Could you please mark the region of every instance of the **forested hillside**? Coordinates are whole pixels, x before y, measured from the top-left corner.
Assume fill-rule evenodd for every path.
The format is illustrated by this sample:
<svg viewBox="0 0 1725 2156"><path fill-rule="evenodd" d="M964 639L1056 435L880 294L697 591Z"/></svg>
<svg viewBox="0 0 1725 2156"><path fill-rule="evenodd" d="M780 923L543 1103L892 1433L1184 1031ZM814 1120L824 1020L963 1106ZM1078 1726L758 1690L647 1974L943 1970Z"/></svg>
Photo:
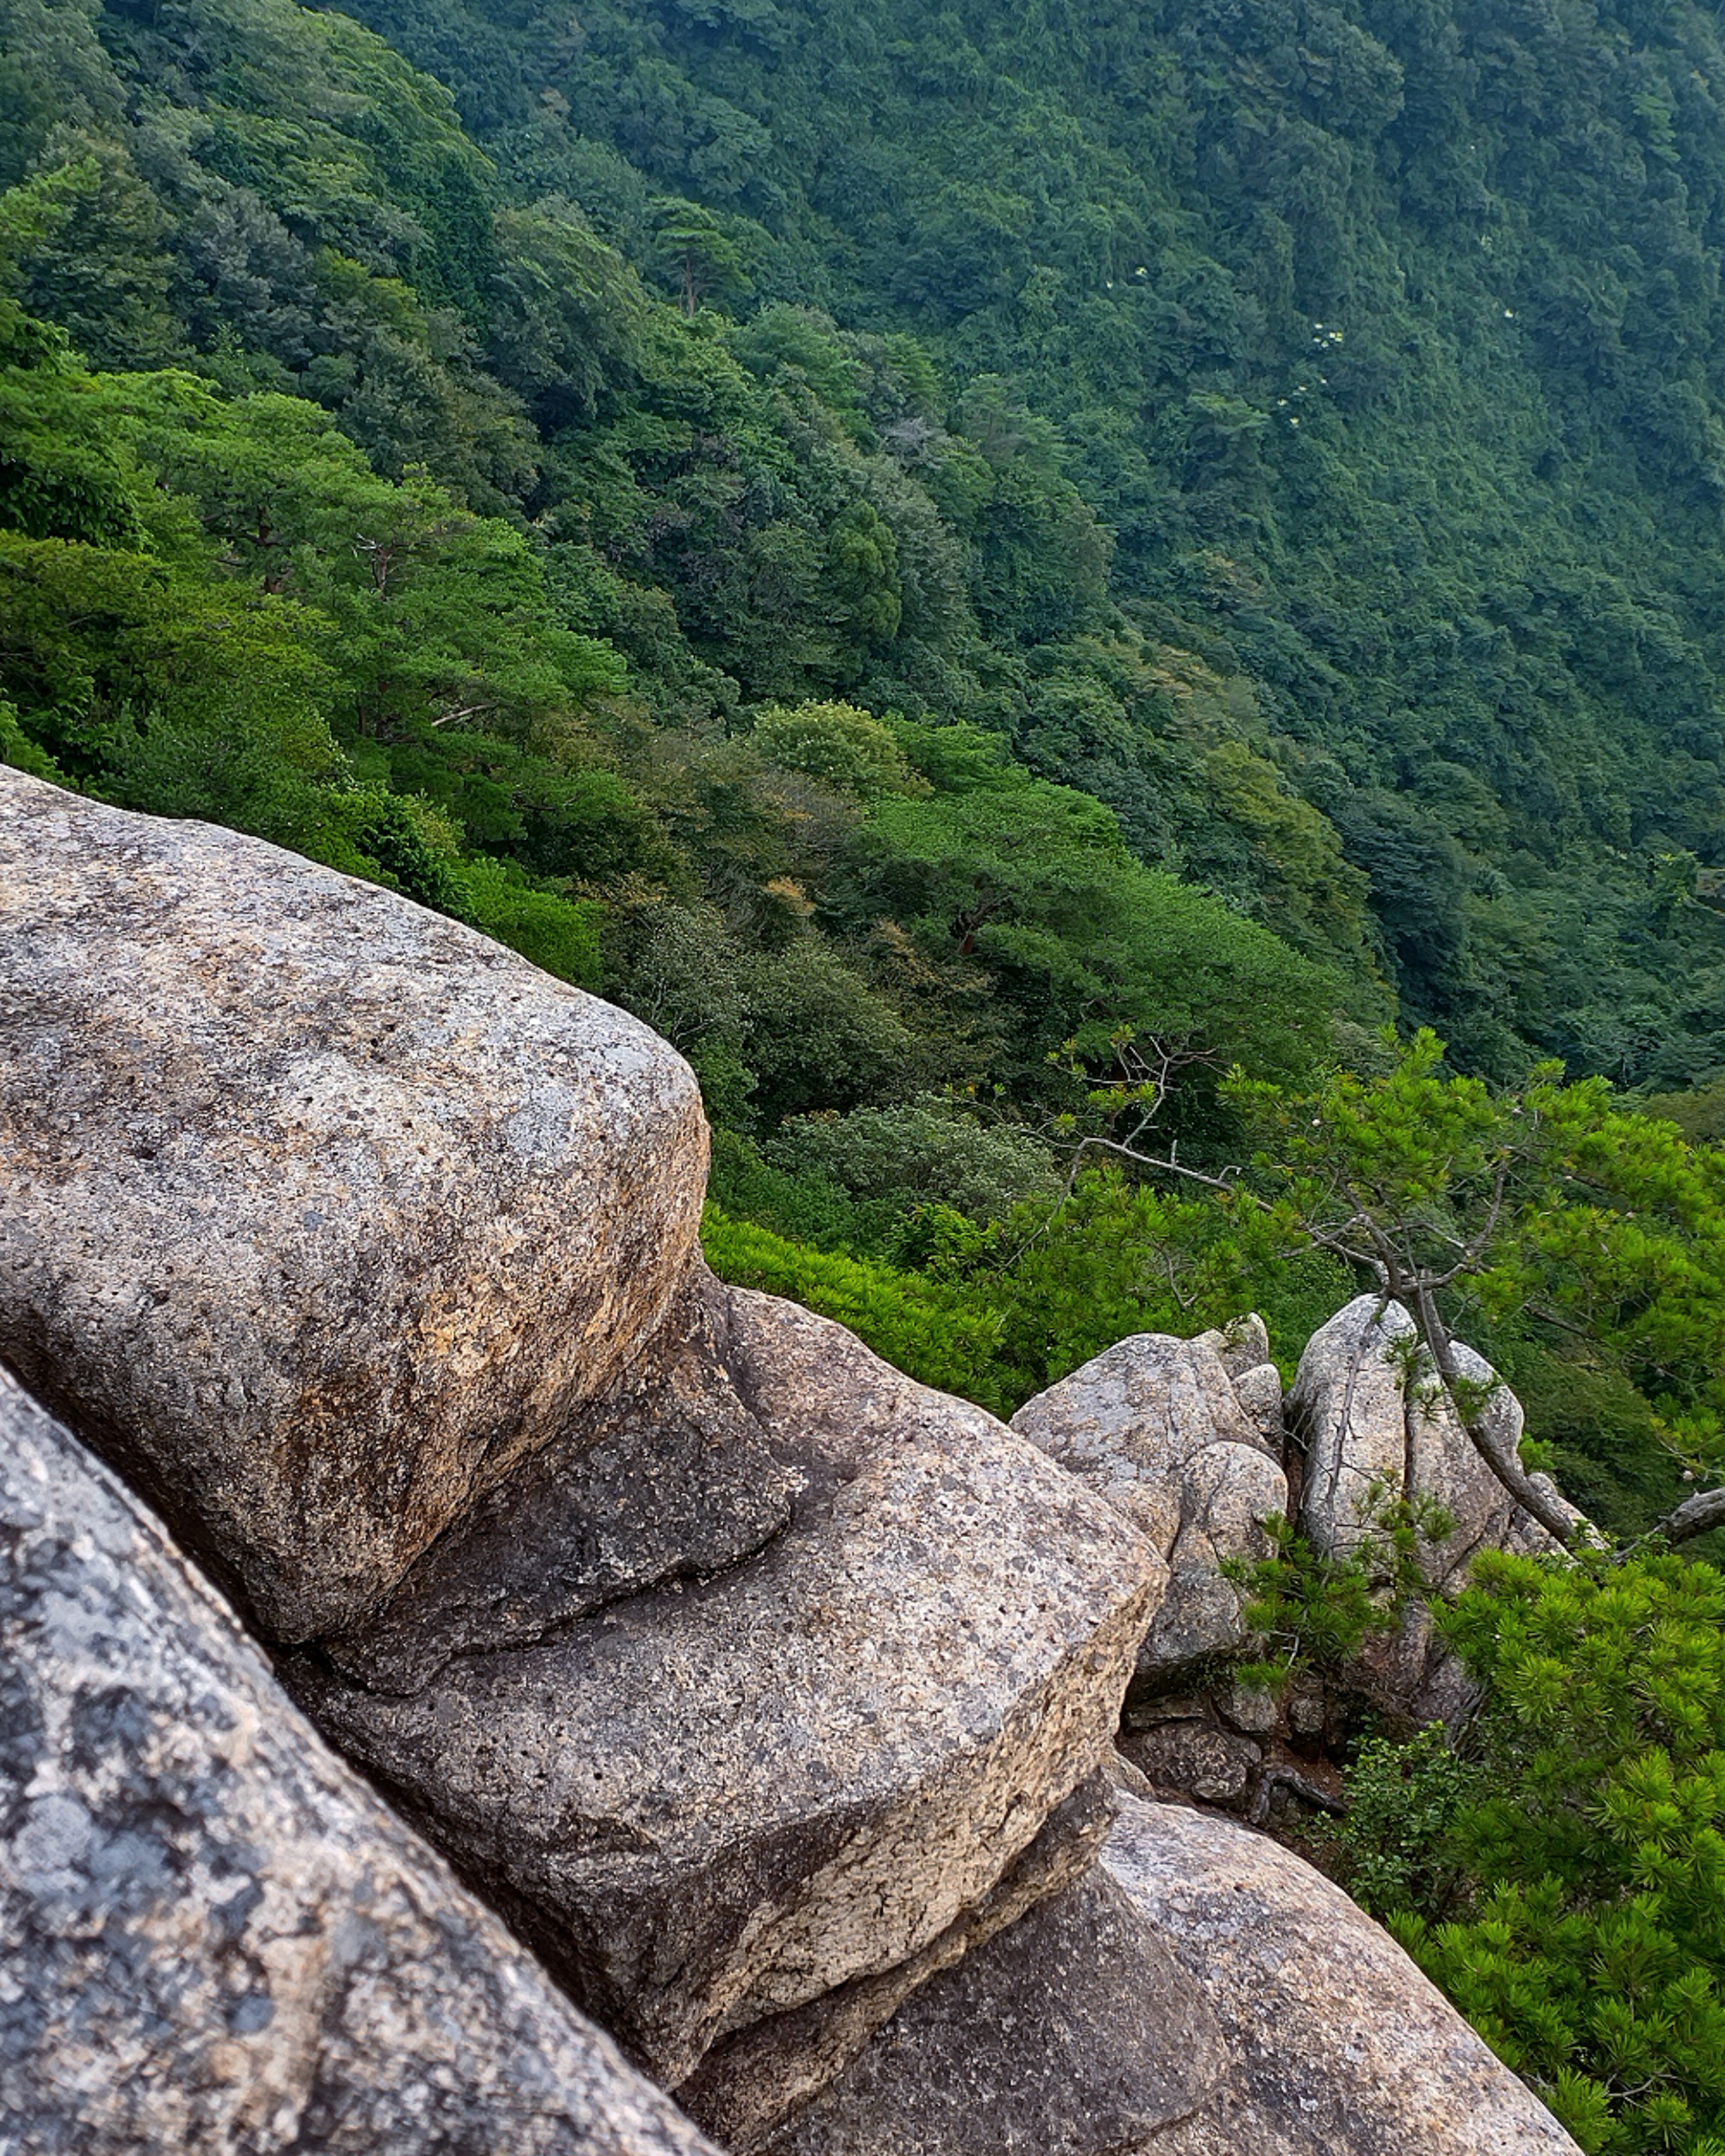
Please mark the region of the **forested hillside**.
<svg viewBox="0 0 1725 2156"><path fill-rule="evenodd" d="M1157 1142L1213 1172L1251 1143L1223 1076L1307 1086L1329 1062L1379 1068L1378 1024L1438 1020L1457 1065L1513 1080L1538 1051L1671 1096L1725 1065L1716 644L1720 629L1717 279L1725 49L1699 10L1645 23L1237 11L1204 18L794 8L465 12L451 0L361 23L280 0L6 0L0 95L1 720L14 758L134 806L227 820L449 910L649 1018L695 1061L721 1134L716 1186L735 1265L798 1291L870 1303L872 1332L930 1373L1004 1404L1134 1325L1285 1306L1286 1353L1347 1280L1336 1258L1248 1250L1203 1191L1084 1173L1045 1228L1079 1142L1154 1106ZM1615 1364L1584 1416L1566 1377L1546 1429L1623 1466L1665 1378Z"/></svg>
<svg viewBox="0 0 1725 2156"><path fill-rule="evenodd" d="M726 273L709 296L762 318L742 350L752 367L823 373L783 306L827 308L846 327L915 334L943 372L948 417L994 475L973 597L985 633L1017 662L966 706L1044 774L1084 787L1117 808L1134 848L1287 919L1232 834L1253 829L1260 771L1212 758L1207 836L1166 804L1165 718L1100 600L1101 578L1137 639L1194 654L1227 681L1242 741L1271 757L1284 790L1317 808L1368 886L1373 936L1406 1014L1435 1021L1476 1065L1512 1064L1521 1039L1622 1078L1682 1085L1717 1055L1717 921L1711 917L1720 819L1722 232L1725 53L1709 9L1450 4L967 5L530 6L413 0L369 18L444 79L519 190L564 189L670 290L679 269L664 192L703 204L725 235ZM948 504L963 482L951 451L907 415L870 413L891 453ZM1076 490L1070 519L1022 512L1045 472Z"/></svg>
<svg viewBox="0 0 1725 2156"><path fill-rule="evenodd" d="M1722 44L1712 15L1260 7L1201 11L742 8L392 7L372 26L435 80L337 17L270 3L95 8L16 0L8 12L3 177L18 300L100 367L187 366L224 386L307 398L392 481L435 480L458 509L534 535L520 573L550 583L557 624L621 656L589 650L578 696L608 697L612 733L589 767L624 768L619 724L730 737L760 703L821 698L983 729L1031 773L1106 802L1134 857L1209 889L1335 972L1354 1015L1433 1021L1469 1064L1509 1075L1532 1046L1626 1081L1681 1090L1719 1065L1721 364ZM464 746L382 759L496 855ZM602 854L516 865L595 881L644 867L613 832Z"/></svg>

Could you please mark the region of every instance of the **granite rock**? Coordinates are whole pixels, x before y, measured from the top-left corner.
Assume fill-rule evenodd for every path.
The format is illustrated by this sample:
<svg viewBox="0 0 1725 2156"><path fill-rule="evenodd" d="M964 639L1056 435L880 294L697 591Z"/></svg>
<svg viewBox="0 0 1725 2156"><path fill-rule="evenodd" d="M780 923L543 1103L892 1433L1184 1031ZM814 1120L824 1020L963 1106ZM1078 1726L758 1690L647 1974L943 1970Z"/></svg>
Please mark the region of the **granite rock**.
<svg viewBox="0 0 1725 2156"><path fill-rule="evenodd" d="M1133 1521L1169 1570L1169 1585L1139 1655L1140 1676L1156 1681L1245 1644L1240 1595L1219 1569L1224 1559L1255 1559L1268 1553L1261 1522L1289 1506L1287 1481L1271 1440L1280 1430L1280 1389L1260 1320L1253 1317L1237 1328L1185 1341L1150 1333L1124 1339L1021 1408L1012 1426L1098 1490ZM1255 1413L1247 1414L1226 1358L1247 1384ZM1266 1379L1276 1385L1274 1410Z"/></svg>
<svg viewBox="0 0 1725 2156"><path fill-rule="evenodd" d="M408 1573L399 1587L367 1622L318 1645L343 1675L371 1691L416 1693L458 1654L534 1643L567 1625L653 1588L709 1577L755 1553L787 1526L805 1478L776 1458L723 1366L717 1332L728 1324L726 1292L702 1265L693 1268L685 1290L648 1351L547 1445L483 1496Z"/></svg>
<svg viewBox="0 0 1725 2156"><path fill-rule="evenodd" d="M565 1999L498 1922L322 1742L282 1693L260 1655L159 1527L83 1447L0 1373L0 2139L13 2156L137 2156L137 2151L325 2152L327 2156L713 2156L708 2143Z"/></svg>
<svg viewBox="0 0 1725 2156"><path fill-rule="evenodd" d="M1267 1837L1232 1822L1173 1804L1145 1804L1123 1794L1101 1865L1197 1989L1218 2025L1229 2063L1204 2102L1150 2147L1166 2156L1577 2156L1575 2144L1523 2083L1500 2061L1383 1929L1322 1875Z"/></svg>
<svg viewBox="0 0 1725 2156"><path fill-rule="evenodd" d="M1404 1373L1417 1329L1402 1306L1369 1294L1356 1298L1311 1336L1287 1402L1290 1420L1304 1445L1306 1462L1301 1502L1301 1523L1317 1549L1327 1555L1343 1557L1373 1537L1373 1516L1384 1502L1404 1493L1408 1463L1408 1434Z"/></svg>
<svg viewBox="0 0 1725 2156"><path fill-rule="evenodd" d="M1208 2102L1229 2065L1219 2024L1195 1983L1113 1876L1098 1864L1064 1893L1040 1902L1018 1922L914 1994L839 2079L765 2146L773 2156L1132 2156L1163 2148L1163 2134Z"/></svg>
<svg viewBox="0 0 1725 2156"><path fill-rule="evenodd" d="M1232 1382L1271 1363L1268 1327L1260 1314L1251 1312L1223 1327L1213 1328L1194 1337L1214 1352Z"/></svg>
<svg viewBox="0 0 1725 2156"><path fill-rule="evenodd" d="M675 2093L690 2115L735 2156L750 2156L850 2066L873 2035L922 1984L973 1953L1045 1898L1074 1884L1090 1870L1113 1817L1112 1788L1124 1762L1116 1753L1052 1814L1035 1839L986 1896L910 1960L880 1974L857 1979L803 2007L756 2024L716 2046Z"/></svg>
<svg viewBox="0 0 1725 2156"><path fill-rule="evenodd" d="M1262 1748L1247 1735L1196 1722L1171 1720L1139 1731L1125 1731L1118 1740L1122 1753L1155 1789L1187 1794L1206 1804L1235 1806L1248 1795L1263 1758Z"/></svg>
<svg viewBox="0 0 1725 2156"><path fill-rule="evenodd" d="M477 1635L411 1696L370 1691L315 1651L290 1660L290 1681L326 1730L389 1788L658 2080L680 2082L721 2038L911 1960L981 1902L1109 1746L1135 1655L1162 1586L1162 1566L1122 1516L980 1409L914 1384L838 1326L772 1297L713 1288L709 1321L737 1401L794 1488L789 1524L748 1560L567 1618L530 1645L506 1629L488 1646ZM517 1537L521 1574L555 1566L565 1526L544 1507L529 1466L516 1500L500 1488L488 1533Z"/></svg>
<svg viewBox="0 0 1725 2156"><path fill-rule="evenodd" d="M0 1334L18 1373L149 1496L271 1637L300 1641L360 1620L475 1496L564 1424L654 1333L680 1286L694 1250L706 1165L706 1132L693 1075L649 1029L466 928L389 893L228 830L126 814L0 768L0 1141L10 1188L0 1219Z"/></svg>
<svg viewBox="0 0 1725 2156"><path fill-rule="evenodd" d="M1572 2141L1380 1928L1318 1873L1264 1836L1228 1820L1132 1794L1132 1772L1112 1771L1117 1817L1094 1868L910 1997L839 2078L762 2145L772 2156L1576 2156Z"/></svg>
<svg viewBox="0 0 1725 2156"><path fill-rule="evenodd" d="M1440 1590L1460 1585L1472 1558L1484 1547L1552 1551L1556 1543L1510 1496L1473 1442L1431 1372L1421 1369L1414 1320L1401 1305L1368 1293L1349 1303L1311 1337L1289 1399L1289 1415L1305 1446L1307 1465L1301 1506L1302 1524L1315 1548L1340 1557L1374 1543L1383 1509L1408 1496L1439 1505L1454 1523L1449 1534L1423 1547L1420 1561L1430 1584ZM1453 1353L1461 1375L1476 1386L1491 1388L1481 1419L1487 1443L1512 1457L1523 1427L1521 1405L1486 1362L1465 1343L1455 1342Z"/></svg>

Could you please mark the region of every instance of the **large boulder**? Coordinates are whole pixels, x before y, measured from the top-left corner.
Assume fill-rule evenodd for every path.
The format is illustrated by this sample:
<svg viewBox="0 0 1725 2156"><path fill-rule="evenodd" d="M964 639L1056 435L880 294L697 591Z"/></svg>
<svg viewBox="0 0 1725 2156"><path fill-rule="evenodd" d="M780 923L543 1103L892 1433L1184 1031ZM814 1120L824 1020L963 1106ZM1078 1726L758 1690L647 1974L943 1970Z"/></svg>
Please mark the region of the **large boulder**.
<svg viewBox="0 0 1725 2156"><path fill-rule="evenodd" d="M1123 1797L1101 1864L1196 1988L1219 2026L1228 2066L1202 2106L1153 2148L1163 2156L1578 2156L1574 2143L1521 2081L1504 2066L1385 1932L1324 1876L1264 1835L1193 1810Z"/></svg>
<svg viewBox="0 0 1725 2156"><path fill-rule="evenodd" d="M498 1488L482 1511L486 1545L511 1544L510 1580L552 1582L521 1623L526 1591L486 1604L484 1553L465 1552L459 1534L410 1577L378 1624L375 1666L363 1631L292 1660L290 1680L323 1727L390 1788L659 2080L680 2082L719 2040L921 1956L981 1904L1106 1750L1163 1571L1126 1519L979 1409L914 1384L838 1326L784 1302L706 1282L699 1315L665 1328L707 1374L705 1406L730 1443L762 1446L788 1498L788 1522L751 1557L709 1577L670 1577L608 1600L562 1555L571 1528L552 1497L561 1465L555 1446ZM622 1389L608 1404L602 1451L616 1487L649 1471L661 1422ZM403 1644L400 1610L421 1610L443 1644L418 1661ZM664 1385L648 1356L630 1386ZM891 2011L891 1986L870 1995L877 2019ZM653 1544L652 1522L636 1517L633 1541Z"/></svg>
<svg viewBox="0 0 1725 2156"><path fill-rule="evenodd" d="M563 1998L504 1929L325 1745L281 1691L259 1652L155 1523L90 1455L0 1372L0 2118L14 2156L137 2156L137 2151L326 2152L326 2156L713 2156L706 2143Z"/></svg>
<svg viewBox="0 0 1725 2156"><path fill-rule="evenodd" d="M359 1618L485 1486L563 1424L655 1332L684 1277L694 1246L706 1166L705 1127L692 1074L648 1029L465 927L402 899L228 830L126 814L0 767L0 1139L11 1188L0 1221L0 1336L18 1373L145 1491L275 1638L299 1641Z"/></svg>
<svg viewBox="0 0 1725 2156"><path fill-rule="evenodd" d="M833 2082L760 2145L763 2156L1579 2156L1573 2142L1522 2083L1502 2066L1392 1940L1330 1882L1269 1839L1230 1821L1124 1794L1099 1861L1077 1881L915 1992Z"/></svg>
<svg viewBox="0 0 1725 2156"><path fill-rule="evenodd" d="M1370 1550L1382 1543L1385 1515L1404 1501L1439 1508L1449 1517L1450 1531L1423 1545L1420 1563L1429 1584L1440 1590L1460 1585L1473 1558L1484 1548L1555 1550L1555 1541L1509 1494L1466 1430L1420 1348L1414 1319L1400 1304L1371 1293L1353 1300L1311 1337L1288 1401L1289 1420L1304 1445L1306 1461L1301 1502L1301 1523L1315 1549L1334 1558ZM1453 1350L1461 1374L1483 1395L1482 1433L1491 1448L1512 1458L1523 1428L1521 1405L1483 1358L1459 1342ZM1561 1504L1553 1486L1542 1482L1548 1494Z"/></svg>
<svg viewBox="0 0 1725 2156"><path fill-rule="evenodd" d="M909 1383L834 1325L712 1281L694 1250L706 1137L688 1070L644 1028L424 910L233 834L127 816L22 778L0 783L0 918L9 937L0 1101L22 1171L0 1242L0 1318L18 1357L236 1584L314 1716L381 1779L662 2082L685 2078L715 2044L763 2022L789 2079L819 2078L932 1968L1060 1884L1084 1854L1065 1807L1106 1750L1163 1570L1118 1514L982 1411ZM814 2029L784 2020L842 1990Z"/></svg>
<svg viewBox="0 0 1725 2156"><path fill-rule="evenodd" d="M1233 1337L1217 1332L1188 1340L1148 1333L1125 1338L1023 1406L1011 1426L1103 1495L1137 1525L1147 1545L1168 1568L1168 1586L1138 1659L1140 1676L1155 1681L1245 1645L1240 1596L1219 1568L1225 1560L1258 1558L1268 1553L1262 1522L1288 1508L1288 1484L1274 1444L1280 1425L1280 1386L1260 1320L1248 1319Z"/></svg>

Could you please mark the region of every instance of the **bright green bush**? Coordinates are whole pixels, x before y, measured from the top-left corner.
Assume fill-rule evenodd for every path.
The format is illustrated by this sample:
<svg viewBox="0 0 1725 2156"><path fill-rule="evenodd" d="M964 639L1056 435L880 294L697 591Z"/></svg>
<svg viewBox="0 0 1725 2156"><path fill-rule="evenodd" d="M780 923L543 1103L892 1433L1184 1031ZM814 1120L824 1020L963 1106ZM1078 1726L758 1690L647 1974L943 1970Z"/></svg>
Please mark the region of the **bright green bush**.
<svg viewBox="0 0 1725 2156"><path fill-rule="evenodd" d="M1725 1575L1668 1553L1567 1563L1488 1554L1478 1559L1471 1586L1439 1622L1486 1689L1485 1707L1460 1761L1431 1733L1409 1747L1368 1746L1350 1779L1353 1812L1339 1838L1342 1871L1507 2062L1532 2082L1592 2156L1717 2156L1725 2143Z"/></svg>
<svg viewBox="0 0 1725 2156"><path fill-rule="evenodd" d="M998 1358L999 1316L983 1298L880 1264L812 1250L762 1228L732 1219L710 1206L704 1218L702 1240L708 1260L720 1276L733 1283L784 1296L846 1325L886 1360L924 1383L968 1398L1004 1415L1017 1404Z"/></svg>
<svg viewBox="0 0 1725 2156"><path fill-rule="evenodd" d="M1052 1204L1060 1184L1050 1146L1020 1126L985 1123L959 1102L939 1095L921 1095L900 1105L802 1116L785 1122L762 1148L769 1161L793 1174L821 1176L861 1199L886 1202L904 1213L930 1202L944 1205L979 1223L1003 1220L1019 1204L1039 1199Z"/></svg>

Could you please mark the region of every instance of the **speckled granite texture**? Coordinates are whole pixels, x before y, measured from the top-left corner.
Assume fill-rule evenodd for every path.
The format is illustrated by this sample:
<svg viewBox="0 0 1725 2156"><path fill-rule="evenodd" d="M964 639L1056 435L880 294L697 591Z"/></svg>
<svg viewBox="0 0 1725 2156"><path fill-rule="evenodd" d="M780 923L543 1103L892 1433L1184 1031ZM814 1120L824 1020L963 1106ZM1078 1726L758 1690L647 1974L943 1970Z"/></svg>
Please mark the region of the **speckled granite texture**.
<svg viewBox="0 0 1725 2156"><path fill-rule="evenodd" d="M0 1336L18 1374L124 1471L275 1639L304 1640L360 1617L477 1492L558 1428L654 1332L682 1281L694 1246L706 1170L706 1132L693 1074L649 1029L470 930L400 898L231 831L123 813L0 767Z"/></svg>
<svg viewBox="0 0 1725 2156"><path fill-rule="evenodd" d="M238 2156L713 2156L706 2143L558 1993L496 1920L321 1743L203 1580L106 1471L0 1372L0 2143L12 2156L139 2156L197 2150Z"/></svg>

